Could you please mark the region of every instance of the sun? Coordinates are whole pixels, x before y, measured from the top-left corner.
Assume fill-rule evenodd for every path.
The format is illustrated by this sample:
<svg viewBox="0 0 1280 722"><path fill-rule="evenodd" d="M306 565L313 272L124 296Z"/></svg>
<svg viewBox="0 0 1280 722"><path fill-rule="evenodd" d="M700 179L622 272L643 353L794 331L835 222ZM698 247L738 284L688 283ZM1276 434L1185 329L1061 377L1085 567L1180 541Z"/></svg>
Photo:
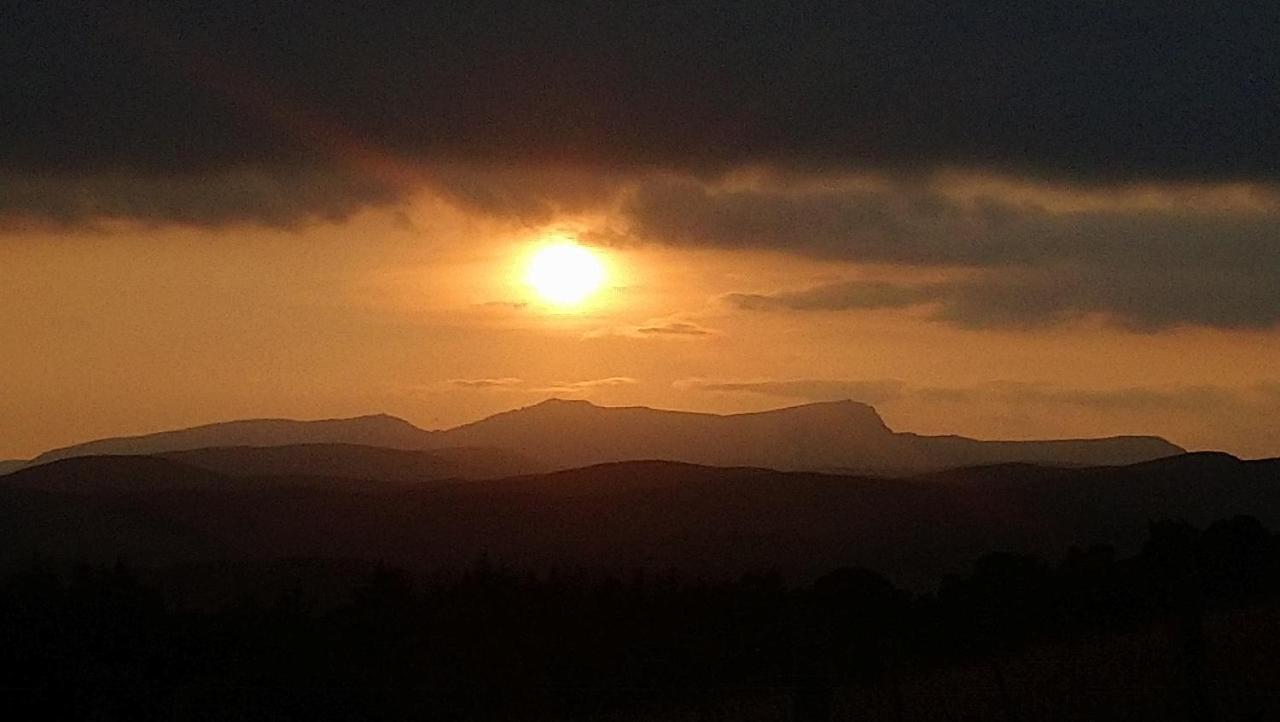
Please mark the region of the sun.
<svg viewBox="0 0 1280 722"><path fill-rule="evenodd" d="M558 242L538 250L532 257L527 268L525 280L543 301L560 308L572 308L580 305L600 289L606 278L605 266L598 256L590 250L571 242Z"/></svg>

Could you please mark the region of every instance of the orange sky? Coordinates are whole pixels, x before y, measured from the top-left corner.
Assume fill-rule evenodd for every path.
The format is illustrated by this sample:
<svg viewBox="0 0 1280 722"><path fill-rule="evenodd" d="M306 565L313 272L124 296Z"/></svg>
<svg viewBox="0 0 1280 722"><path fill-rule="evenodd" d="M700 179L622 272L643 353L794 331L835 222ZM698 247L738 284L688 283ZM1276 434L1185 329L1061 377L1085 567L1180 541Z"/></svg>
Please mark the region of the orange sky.
<svg viewBox="0 0 1280 722"><path fill-rule="evenodd" d="M598 195L579 190L592 180L567 175L550 206L517 213L461 198L454 186L424 187L405 203L367 208L345 218L271 227L249 223L205 226L114 220L68 226L12 221L0 231L0 344L0 458L23 457L75 441L246 417L313 418L387 412L429 428L452 425L551 396L731 413L847 396L873 403L895 429L993 439L1154 433L1193 449L1216 448L1247 456L1280 455L1280 330L1273 326L1234 328L1189 322L1136 328L1090 312L1038 323L978 325L948 321L932 301L867 308L754 310L733 302L731 294L767 296L853 281L925 285L972 277L981 267L840 257L836 254L660 239L619 209L626 183ZM952 174L933 181L944 198L978 193L1059 213L1101 208L1139 213L1206 207L1222 213L1275 211L1277 195L1265 189L1234 186L1082 190ZM533 297L522 276L531 249L557 233L593 246L610 270L606 287L573 313L552 312ZM718 181L712 192L769 187L795 193L814 188L854 192L883 182L873 178L783 178L741 172Z"/></svg>

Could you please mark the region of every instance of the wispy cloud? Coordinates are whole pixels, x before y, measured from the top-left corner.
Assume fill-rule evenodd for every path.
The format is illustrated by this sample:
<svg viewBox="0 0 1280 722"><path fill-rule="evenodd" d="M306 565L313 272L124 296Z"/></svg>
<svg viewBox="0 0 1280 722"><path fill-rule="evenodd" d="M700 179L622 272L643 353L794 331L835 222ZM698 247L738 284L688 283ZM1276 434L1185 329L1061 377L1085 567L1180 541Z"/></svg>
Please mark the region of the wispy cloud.
<svg viewBox="0 0 1280 722"><path fill-rule="evenodd" d="M640 381L630 377L616 376L603 378L572 381L556 381L549 383L539 383L516 377L481 378L469 379L453 379L443 382L449 387L479 391L498 391L528 394L578 394L597 390L637 385Z"/></svg>
<svg viewBox="0 0 1280 722"><path fill-rule="evenodd" d="M672 321L653 325L639 326L635 331L641 335L705 336L715 334L712 330L692 322L684 321Z"/></svg>
<svg viewBox="0 0 1280 722"><path fill-rule="evenodd" d="M470 389L502 389L513 388L521 386L525 383L523 379L515 377L503 377L499 378L457 379L448 380L446 383L452 386Z"/></svg>
<svg viewBox="0 0 1280 722"><path fill-rule="evenodd" d="M603 388L612 388L635 385L639 383L635 378L619 376L596 379L568 382L556 382L548 386L532 390L539 392L550 393L580 393Z"/></svg>
<svg viewBox="0 0 1280 722"><path fill-rule="evenodd" d="M586 334L585 338L596 338L619 337L659 339L665 338L690 340L718 335L719 331L684 317L673 316L669 317L651 319L639 324L608 327L593 330Z"/></svg>

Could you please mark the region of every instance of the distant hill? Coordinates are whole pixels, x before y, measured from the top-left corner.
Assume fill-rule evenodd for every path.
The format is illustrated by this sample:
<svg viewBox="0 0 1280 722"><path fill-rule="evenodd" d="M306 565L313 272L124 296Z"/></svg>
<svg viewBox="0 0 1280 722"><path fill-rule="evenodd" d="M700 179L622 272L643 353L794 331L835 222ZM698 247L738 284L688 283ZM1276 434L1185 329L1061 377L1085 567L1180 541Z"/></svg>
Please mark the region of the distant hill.
<svg viewBox="0 0 1280 722"><path fill-rule="evenodd" d="M239 472L227 473L163 456L106 455L61 459L44 464L29 466L0 478L0 489L22 489L80 496L121 495L196 491L237 492L308 489L317 490L374 491L401 484L377 478L320 474L292 474L288 473L249 475ZM445 481L437 478L425 481Z"/></svg>
<svg viewBox="0 0 1280 722"><path fill-rule="evenodd" d="M416 484L462 479L486 479L512 476L540 470L538 462L501 449L489 448L444 448L427 451L406 450L348 444L302 444L270 447L219 447L163 453L162 457L231 476L252 477L277 476L312 477L321 476L367 480L398 484Z"/></svg>
<svg viewBox="0 0 1280 722"><path fill-rule="evenodd" d="M657 459L718 466L749 466L784 469L814 469L832 466L832 460L884 459L888 451L878 443L893 435L871 407L851 402L806 405L759 413L724 415L657 410L645 407L600 407L585 401L552 400L495 415L479 421L442 432L439 439L451 445L470 446L485 440L488 445L536 455L557 468L570 468L617 461Z"/></svg>
<svg viewBox="0 0 1280 722"><path fill-rule="evenodd" d="M1155 436L1129 436L1094 439L1035 441L984 441L955 436L926 436L892 431L871 406L851 401L816 403L755 413L723 415L659 410L643 407L600 407L585 401L552 400L443 431L425 431L404 420L384 415L316 421L297 421L273 419L236 421L146 435L99 440L44 453L30 463L91 455L165 454L218 447L272 447L327 444L418 451L478 448L495 449L491 462L473 456L459 467L463 476L481 478L510 473L572 468L626 460L666 460L704 465L896 475L984 464L1027 463L1061 466L1087 466L1129 464L1183 453L1183 449ZM251 461L240 451L248 470L291 467L306 473L322 472L321 460L336 465L330 474L348 476L362 463L386 466L429 464L425 457L415 462L405 457L355 460L350 449L342 453L314 450L257 456ZM211 468L232 471L234 465L225 457Z"/></svg>
<svg viewBox="0 0 1280 722"><path fill-rule="evenodd" d="M121 556L146 564L223 560L360 559L435 569L461 568L481 558L531 571L588 566L626 571L639 568L721 577L772 568L797 578L852 564L878 569L909 585L930 586L943 574L961 571L977 556L996 549L1057 556L1071 544L1112 543L1130 552L1143 540L1150 520L1174 518L1201 524L1238 514L1252 514L1273 528L1280 526L1280 460L1246 462L1222 454L1189 454L1131 466L1071 469L1000 465L892 479L700 466L666 462L625 462L544 474L442 485L343 484L319 477L230 477L167 459L96 457L57 461L0 478L0 527L7 529L0 562L20 563L34 556L109 561Z"/></svg>
<svg viewBox="0 0 1280 722"><path fill-rule="evenodd" d="M60 459L43 464L30 466L0 478L4 488L20 488L52 492L82 494L119 493L224 488L231 484L226 477L208 470L170 460L146 456L92 456Z"/></svg>
<svg viewBox="0 0 1280 722"><path fill-rule="evenodd" d="M556 467L569 468L623 460L657 459L718 466L751 466L777 469L899 474L974 465L1018 462L1068 466L1090 466L1134 463L1183 453L1183 449L1158 437L1136 436L1054 441L982 441L955 436L932 437L891 431L872 406L851 401L817 403L756 413L723 415L657 410L644 407L600 407L585 401L549 400L533 406L498 414L477 422L440 432L433 441L455 446L494 446L539 458Z"/></svg>
<svg viewBox="0 0 1280 722"><path fill-rule="evenodd" d="M382 414L350 418L303 421L283 419L257 419L232 421L136 436L108 438L48 451L30 461L35 464L71 457L103 455L146 455L215 447L264 447L306 444L347 444L399 449L420 449L431 445L432 432L421 429L402 419Z"/></svg>

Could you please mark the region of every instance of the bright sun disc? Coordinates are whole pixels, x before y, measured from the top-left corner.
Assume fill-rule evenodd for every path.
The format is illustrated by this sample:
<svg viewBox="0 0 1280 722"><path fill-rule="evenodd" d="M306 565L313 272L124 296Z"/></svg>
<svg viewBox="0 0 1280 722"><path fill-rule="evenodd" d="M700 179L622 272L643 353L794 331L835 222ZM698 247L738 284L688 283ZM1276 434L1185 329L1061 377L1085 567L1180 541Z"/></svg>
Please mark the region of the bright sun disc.
<svg viewBox="0 0 1280 722"><path fill-rule="evenodd" d="M574 306L579 304L599 289L605 278L604 266L594 253L583 247L570 243L560 243L540 249L533 257L528 267L526 280L543 300L557 306Z"/></svg>

